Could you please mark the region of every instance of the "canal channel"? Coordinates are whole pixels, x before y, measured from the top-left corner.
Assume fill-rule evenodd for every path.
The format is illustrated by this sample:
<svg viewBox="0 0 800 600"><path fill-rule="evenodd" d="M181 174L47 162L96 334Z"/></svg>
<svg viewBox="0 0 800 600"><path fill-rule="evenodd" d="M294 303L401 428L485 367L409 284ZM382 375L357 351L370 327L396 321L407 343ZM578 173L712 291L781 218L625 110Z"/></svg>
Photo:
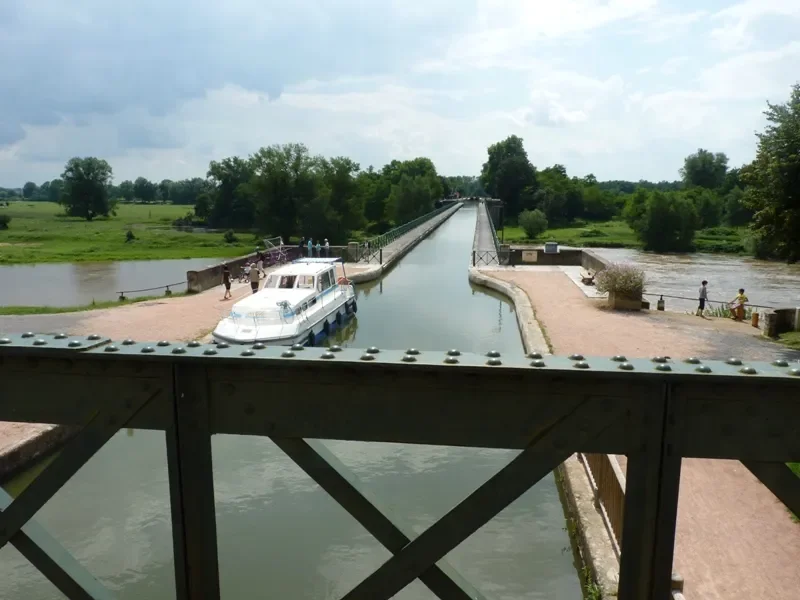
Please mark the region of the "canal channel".
<svg viewBox="0 0 800 600"><path fill-rule="evenodd" d="M267 439L238 436L214 436L213 451L222 598L337 599L388 558L390 554ZM167 474L163 433L125 430L113 438L37 515L37 519L85 566L120 598L159 600L175 597ZM465 206L421 243L380 280L358 286L358 318L340 333L340 344L404 349L523 352L513 307L505 299L471 286L466 276L475 226L476 206ZM493 600L582 597L554 477L550 475L447 556L467 579ZM327 442L329 447L394 514L405 519L418 533L425 529L509 461L515 452L443 447ZM55 589L9 545L0 550L0 599L44 600L59 596ZM404 600L428 599L434 596L417 581L395 597ZM10 488L23 485L30 472L9 483Z"/></svg>

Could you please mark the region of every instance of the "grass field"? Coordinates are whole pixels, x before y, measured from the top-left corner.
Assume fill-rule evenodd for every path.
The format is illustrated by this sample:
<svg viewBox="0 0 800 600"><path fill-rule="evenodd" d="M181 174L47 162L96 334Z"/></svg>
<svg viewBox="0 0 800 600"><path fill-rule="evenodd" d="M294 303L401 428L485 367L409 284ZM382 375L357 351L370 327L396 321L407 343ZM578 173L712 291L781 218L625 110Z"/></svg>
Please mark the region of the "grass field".
<svg viewBox="0 0 800 600"><path fill-rule="evenodd" d="M59 306L0 306L0 315L29 315L69 313L119 307L152 300L165 299L164 295L157 296L143 296L121 301L117 300L94 302L90 304L84 305L63 307ZM177 292L168 297L173 298L185 295L185 292Z"/></svg>
<svg viewBox="0 0 800 600"><path fill-rule="evenodd" d="M800 350L800 332L794 331L789 331L791 332L786 332L779 335L779 341L789 347L793 349Z"/></svg>
<svg viewBox="0 0 800 600"><path fill-rule="evenodd" d="M522 228L507 226L504 232L498 231L498 236L504 236L506 243L525 243L540 244L546 241L555 241L563 245L583 247L630 248L640 248L642 244L633 231L624 221L617 220L583 223L570 227L549 229L533 240L529 239ZM702 252L745 253L744 229L719 228L698 231L695 237L696 250Z"/></svg>
<svg viewBox="0 0 800 600"><path fill-rule="evenodd" d="M166 259L228 257L241 256L254 248L254 236L250 234L238 234L239 241L232 244L225 244L222 233L196 233L176 231L170 227L173 220L184 215L192 209L188 206L164 205L118 204L116 216L89 221L65 216L61 206L47 202L11 202L10 207L0 207L0 213L12 217L8 229L0 230L0 264ZM126 242L126 233L130 229L136 239Z"/></svg>

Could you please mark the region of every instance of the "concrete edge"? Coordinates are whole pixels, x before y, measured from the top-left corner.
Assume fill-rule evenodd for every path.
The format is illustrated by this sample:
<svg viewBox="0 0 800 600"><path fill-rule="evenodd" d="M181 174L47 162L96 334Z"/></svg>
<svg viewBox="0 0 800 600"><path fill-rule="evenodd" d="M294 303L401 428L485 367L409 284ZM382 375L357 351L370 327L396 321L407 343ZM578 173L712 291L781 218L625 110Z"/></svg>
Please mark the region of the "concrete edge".
<svg viewBox="0 0 800 600"><path fill-rule="evenodd" d="M619 563L602 517L596 504L593 490L583 464L576 454L574 454L555 469L556 481L560 489L568 520L568 531L577 547L578 557L583 568L588 569L591 579L598 586L602 599L609 599L618 597Z"/></svg>
<svg viewBox="0 0 800 600"><path fill-rule="evenodd" d="M518 325L521 335L524 348L527 353L538 352L548 355L551 351L539 323L536 319L533 307L526 293L514 284L497 279L481 272L478 268L469 267L469 280L477 285L485 286L510 298L515 307Z"/></svg>
<svg viewBox="0 0 800 600"><path fill-rule="evenodd" d="M34 461L48 453L71 438L79 431L78 427L58 425L47 425L45 429L32 432L29 436L21 439L14 445L9 448L0 455L0 481L6 480L27 467Z"/></svg>
<svg viewBox="0 0 800 600"><path fill-rule="evenodd" d="M423 229L420 234L391 256L382 265L376 265L372 268L362 272L348 275L348 279L354 283L366 282L377 279L393 266L397 262L431 233L445 222L463 206L463 203L457 205L450 210L443 213L433 221L419 226Z"/></svg>

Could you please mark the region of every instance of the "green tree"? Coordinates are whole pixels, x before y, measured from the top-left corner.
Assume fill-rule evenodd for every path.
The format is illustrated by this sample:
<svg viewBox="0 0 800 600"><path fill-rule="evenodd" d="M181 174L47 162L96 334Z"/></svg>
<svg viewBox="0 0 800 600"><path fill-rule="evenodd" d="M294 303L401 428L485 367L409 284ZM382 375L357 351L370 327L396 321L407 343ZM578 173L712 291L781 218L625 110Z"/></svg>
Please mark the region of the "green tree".
<svg viewBox="0 0 800 600"><path fill-rule="evenodd" d="M170 179L163 179L157 186L157 195L159 199L163 202L170 202L171 198L170 197L171 188L173 183Z"/></svg>
<svg viewBox="0 0 800 600"><path fill-rule="evenodd" d="M395 224L401 224L410 221L431 211L437 198L434 194L435 189L431 184L430 176L422 175L411 176L403 175L398 183L392 187L388 202Z"/></svg>
<svg viewBox="0 0 800 600"><path fill-rule="evenodd" d="M737 186L732 189L726 196L724 202L724 220L727 225L734 227L741 226L749 224L753 216L753 211L745 204L745 193L743 189Z"/></svg>
<svg viewBox="0 0 800 600"><path fill-rule="evenodd" d="M589 184L584 186L582 191L583 201L583 216L587 219L601 221L610 219L617 214L618 208L613 194L603 190L596 184Z"/></svg>
<svg viewBox="0 0 800 600"><path fill-rule="evenodd" d="M747 186L745 193L745 203L754 212L751 228L759 254L794 262L800 260L800 183L800 83L793 85L788 103L774 105L770 103L764 113L768 122L766 130L758 135L758 147L756 157L752 164L743 169L742 178Z"/></svg>
<svg viewBox="0 0 800 600"><path fill-rule="evenodd" d="M639 223L637 234L644 243L645 249L660 252L668 252L672 251L683 252L691 250L698 222L698 218L694 203L679 193L667 193L659 191L653 191L647 201L644 217Z"/></svg>
<svg viewBox="0 0 800 600"><path fill-rule="evenodd" d="M108 216L110 209L108 197L108 187L112 180L113 174L110 165L104 160L93 157L79 158L75 157L69 160L61 177L63 183L60 196L60 203L65 206L67 215L81 217L89 221L98 216Z"/></svg>
<svg viewBox="0 0 800 600"><path fill-rule="evenodd" d="M534 239L548 228L548 221L545 213L538 209L531 211L525 210L520 214L518 219L521 226L529 239Z"/></svg>
<svg viewBox="0 0 800 600"><path fill-rule="evenodd" d="M526 198L532 198L537 188L536 171L528 159L527 154L523 146L523 139L513 135L488 147L488 161L483 164L480 181L490 195L500 199L504 202L508 217L515 218L524 207L522 200Z"/></svg>
<svg viewBox="0 0 800 600"><path fill-rule="evenodd" d="M711 189L718 189L724 184L727 171L728 159L724 153L713 153L704 149L699 148L697 152L686 157L680 173L686 186L696 186Z"/></svg>
<svg viewBox="0 0 800 600"><path fill-rule="evenodd" d="M337 228L329 230L326 237L333 237L344 242L350 231L360 229L364 224L364 210L363 201L358 192L358 186L355 177L360 170L360 165L345 157L336 157L329 160L320 159L317 166L321 176L321 194L328 199L330 207L338 216Z"/></svg>
<svg viewBox="0 0 800 600"><path fill-rule="evenodd" d="M37 185L33 182L29 181L24 184L22 191L23 197L27 199L31 199L37 190Z"/></svg>
<svg viewBox="0 0 800 600"><path fill-rule="evenodd" d="M714 190L697 187L690 189L685 192L686 197L694 203L698 217L698 227L702 229L720 226L722 221L723 207L723 201Z"/></svg>
<svg viewBox="0 0 800 600"><path fill-rule="evenodd" d="M255 208L255 201L251 190L247 187L253 176L253 167L250 161L237 157L231 157L218 161L211 161L207 175L210 180L209 203L207 218L210 225L216 228L250 228L254 226Z"/></svg>
<svg viewBox="0 0 800 600"><path fill-rule="evenodd" d="M647 203L650 197L649 192L640 186L632 195L627 198L622 215L626 222L634 231L638 231L642 228L644 219L647 209Z"/></svg>
<svg viewBox="0 0 800 600"><path fill-rule="evenodd" d="M132 202L135 196L134 191L134 184L129 180L125 180L120 183L119 188L119 192L122 197L128 202Z"/></svg>
<svg viewBox="0 0 800 600"><path fill-rule="evenodd" d="M47 200L51 202L59 203L60 201L61 193L63 185L63 181L59 178L57 178L50 181L47 190Z"/></svg>
<svg viewBox="0 0 800 600"><path fill-rule="evenodd" d="M157 188L155 184L143 177L138 177L133 184L133 188L134 196L145 203L150 203L154 201L156 197Z"/></svg>

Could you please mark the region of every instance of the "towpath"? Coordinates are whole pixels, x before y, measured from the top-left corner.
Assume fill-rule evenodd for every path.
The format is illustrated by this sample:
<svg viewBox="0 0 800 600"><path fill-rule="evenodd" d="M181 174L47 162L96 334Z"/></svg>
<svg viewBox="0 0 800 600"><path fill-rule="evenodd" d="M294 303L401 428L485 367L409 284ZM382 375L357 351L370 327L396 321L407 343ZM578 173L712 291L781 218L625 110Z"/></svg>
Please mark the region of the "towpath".
<svg viewBox="0 0 800 600"><path fill-rule="evenodd" d="M785 507L739 461L721 460L684 459L682 469L676 539L675 569L685 578L686 600L794 600L798 597L800 545L800 524L794 523ZM723 359L734 355L743 359L768 360L779 357L800 361L800 352L789 350L761 338L758 331L747 324L721 319L704 319L690 315L653 311L634 313L614 312L601 308L601 301L590 299L560 270L491 270L487 268L480 272L517 285L528 295L536 315L557 354L580 353L586 355L644 357L659 355L678 357L696 356L712 359Z"/></svg>

